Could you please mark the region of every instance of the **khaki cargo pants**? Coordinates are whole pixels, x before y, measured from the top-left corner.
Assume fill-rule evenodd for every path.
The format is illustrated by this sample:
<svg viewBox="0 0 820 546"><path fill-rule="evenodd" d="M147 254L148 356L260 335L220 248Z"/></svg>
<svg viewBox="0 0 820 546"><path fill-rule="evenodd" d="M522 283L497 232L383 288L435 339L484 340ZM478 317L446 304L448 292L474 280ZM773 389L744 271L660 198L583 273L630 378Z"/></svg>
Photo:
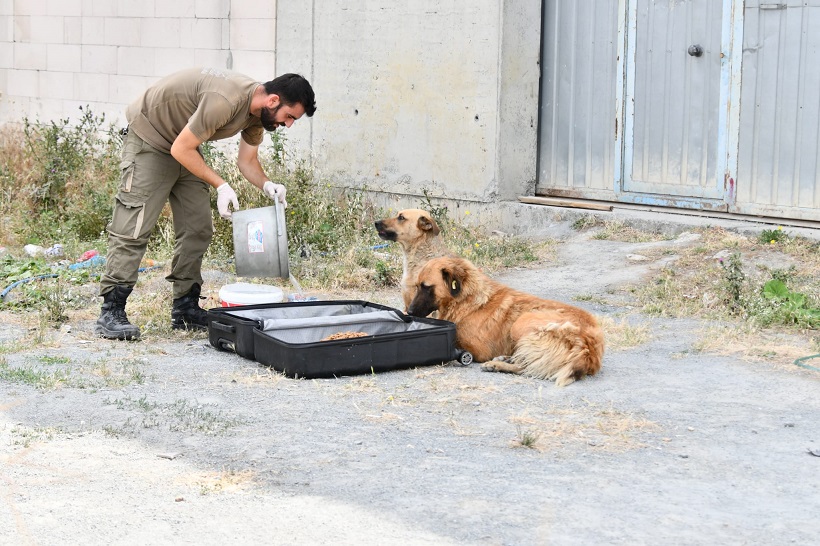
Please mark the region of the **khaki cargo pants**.
<svg viewBox="0 0 820 546"><path fill-rule="evenodd" d="M100 295L104 295L118 285L133 287L137 280L140 263L144 255L149 239L166 202L170 202L175 236L175 247L170 273L165 279L173 283L173 297L177 298L187 294L195 283L202 285L201 266L203 257L210 243L213 233L209 188L207 184L193 175L171 156L152 147L130 130L124 142L121 162L122 176L120 186L115 200L112 221L107 227L109 244L105 274L101 277Z"/></svg>

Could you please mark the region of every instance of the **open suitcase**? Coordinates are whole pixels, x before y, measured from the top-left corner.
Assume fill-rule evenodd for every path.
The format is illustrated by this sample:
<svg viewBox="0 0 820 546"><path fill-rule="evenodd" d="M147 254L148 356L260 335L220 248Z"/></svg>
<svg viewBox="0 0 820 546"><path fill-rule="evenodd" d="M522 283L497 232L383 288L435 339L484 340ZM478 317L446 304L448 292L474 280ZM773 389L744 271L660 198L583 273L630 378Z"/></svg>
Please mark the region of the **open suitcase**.
<svg viewBox="0 0 820 546"><path fill-rule="evenodd" d="M311 378L372 373L457 360L464 364L472 362L472 355L455 347L455 324L446 321L408 316L396 309L364 301L351 300L270 304L209 309L209 342L218 349L234 351L241 356L255 360L293 377ZM350 335L362 337L344 337Z"/></svg>

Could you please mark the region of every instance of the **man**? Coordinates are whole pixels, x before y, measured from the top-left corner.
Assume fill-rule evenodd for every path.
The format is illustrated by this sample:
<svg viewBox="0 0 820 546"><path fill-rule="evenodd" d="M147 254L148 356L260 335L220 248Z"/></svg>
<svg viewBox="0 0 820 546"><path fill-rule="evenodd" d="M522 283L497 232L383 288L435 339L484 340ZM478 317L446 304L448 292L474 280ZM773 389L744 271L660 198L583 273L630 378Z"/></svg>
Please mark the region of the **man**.
<svg viewBox="0 0 820 546"><path fill-rule="evenodd" d="M311 117L315 111L314 93L308 81L296 74L286 74L264 84L229 70L196 68L179 71L160 80L126 109L128 128L122 151L122 178L115 202L112 221L108 226L109 244L105 274L101 277L100 294L104 300L94 333L110 339L139 339L140 329L130 323L125 312L125 304L137 280L139 267L151 233L166 202L170 203L175 234L175 249L168 281L173 283L172 327L176 329L207 329L207 314L198 304L202 286L201 263L213 235L210 207L209 186L217 190L217 208L222 218L231 218L231 209L239 209L236 193L203 159L198 147L204 142L227 138L241 132L237 164L244 177L273 199L278 199L285 205L286 187L269 181L259 161L258 152L265 130L273 131L278 127L289 127L304 115Z"/></svg>

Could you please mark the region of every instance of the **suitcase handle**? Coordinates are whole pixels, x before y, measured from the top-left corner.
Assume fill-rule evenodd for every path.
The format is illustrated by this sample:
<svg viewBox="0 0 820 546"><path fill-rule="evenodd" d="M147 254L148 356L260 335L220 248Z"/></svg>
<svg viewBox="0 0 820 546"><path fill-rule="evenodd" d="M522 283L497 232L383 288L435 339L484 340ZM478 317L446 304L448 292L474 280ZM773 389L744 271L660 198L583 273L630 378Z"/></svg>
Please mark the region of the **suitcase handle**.
<svg viewBox="0 0 820 546"><path fill-rule="evenodd" d="M217 321L211 321L210 325L212 329L224 332L231 333L235 333L235 326L233 325L221 323Z"/></svg>

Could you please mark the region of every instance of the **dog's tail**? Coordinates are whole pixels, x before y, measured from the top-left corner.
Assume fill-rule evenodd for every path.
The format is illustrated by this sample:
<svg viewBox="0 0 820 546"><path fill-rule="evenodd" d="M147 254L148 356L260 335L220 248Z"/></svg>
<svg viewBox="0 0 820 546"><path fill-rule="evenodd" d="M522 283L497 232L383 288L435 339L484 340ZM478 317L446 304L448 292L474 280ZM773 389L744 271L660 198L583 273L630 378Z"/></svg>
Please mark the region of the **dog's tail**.
<svg viewBox="0 0 820 546"><path fill-rule="evenodd" d="M587 375L593 375L600 370L604 351L603 335L597 324L583 328L572 322L564 321L550 323L540 326L519 339L511 359L514 364L521 367L523 374L549 380L555 380L557 386L565 386Z"/></svg>

